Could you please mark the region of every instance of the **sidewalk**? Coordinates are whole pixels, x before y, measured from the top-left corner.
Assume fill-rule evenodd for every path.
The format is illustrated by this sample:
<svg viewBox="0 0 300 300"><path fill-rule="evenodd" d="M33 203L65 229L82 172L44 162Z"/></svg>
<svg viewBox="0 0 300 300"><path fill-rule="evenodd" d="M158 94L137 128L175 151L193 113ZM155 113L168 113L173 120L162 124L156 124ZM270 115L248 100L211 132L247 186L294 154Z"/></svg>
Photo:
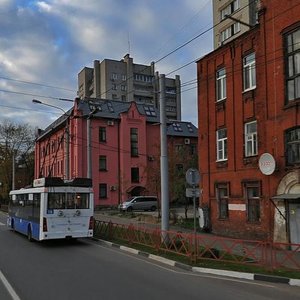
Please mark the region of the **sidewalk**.
<svg viewBox="0 0 300 300"><path fill-rule="evenodd" d="M223 276L228 277L240 279L255 280L276 283L288 284L292 286L296 286L300 287L300 279L295 279L283 277L273 276L261 274L247 273L243 272L231 271L219 269L211 269L207 268L195 267L181 263L159 256L151 254L146 253L126 246L124 246L103 240L93 239L104 245L111 247L118 248L123 251L127 252L131 254L143 256L160 263L170 266L176 267L182 269L186 271L191 271L197 273L211 274L219 276Z"/></svg>
<svg viewBox="0 0 300 300"><path fill-rule="evenodd" d="M292 279L284 277L280 277L269 275L256 274L232 271L227 271L223 270L193 267L174 261L150 254L146 254L138 250L101 240L101 242L111 246L118 247L122 250L136 254L140 254L167 264L196 272L208 273L218 275L240 278L255 280L260 280L272 282L277 282L300 286L300 280L296 279ZM95 214L95 219L101 221L124 225L132 225L137 228L142 227L152 229L161 229L161 224L157 217L158 217L158 212L137 212L134 214L136 217L131 218L129 213L125 213L127 217L118 215L118 211L97 211ZM195 232L190 229L186 229L172 224L172 220L170 217L170 224L169 231L191 234ZM208 240L222 238L210 233L197 232L197 236L208 236L203 239ZM177 218L181 217L185 218L184 209L177 209ZM198 217L195 222L198 230L199 228ZM188 218L193 218L193 213L189 212Z"/></svg>
<svg viewBox="0 0 300 300"><path fill-rule="evenodd" d="M106 222L119 223L117 224L127 225L131 224L137 227L144 227L156 229L161 229L161 219L157 217L160 215L158 211L153 212L135 211L132 215L136 217L131 217L131 213L121 212L117 210L101 210L94 212L94 216L96 220L100 220ZM170 211L169 226L169 230L189 233L193 233L193 230L189 229L186 229L174 224L174 216L176 216L177 220L181 218L185 220L185 213L184 208L171 208ZM187 213L188 218L193 218L194 214L191 208L190 208ZM199 226L198 213L196 215L196 229L199 230ZM120 217L119 214L125 215Z"/></svg>

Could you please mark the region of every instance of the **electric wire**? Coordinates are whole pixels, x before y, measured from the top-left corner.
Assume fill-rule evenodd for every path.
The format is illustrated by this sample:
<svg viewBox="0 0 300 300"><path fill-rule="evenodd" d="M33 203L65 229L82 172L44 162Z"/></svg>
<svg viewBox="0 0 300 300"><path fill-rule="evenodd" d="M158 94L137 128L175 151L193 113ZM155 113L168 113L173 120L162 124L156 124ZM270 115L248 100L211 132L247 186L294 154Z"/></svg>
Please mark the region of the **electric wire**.
<svg viewBox="0 0 300 300"><path fill-rule="evenodd" d="M156 63L162 60L177 51L191 42L200 36L204 34L204 32L202 32L196 36L183 44L172 51L168 53L156 61ZM6 90L0 90L0 92L16 93L17 94L35 96L44 98L48 98L58 100L62 100L62 98L55 97L51 96L38 95L29 93L17 92L10 91ZM190 61L192 62L187 63L179 68L176 69L168 73L167 75L169 75L175 72L180 69L184 68L197 61L195 60ZM280 15L285 13L290 10L299 5L300 4L296 4L296 5L266 20L266 22L271 20L269 19L271 19L275 18ZM254 0L240 9L241 10L247 7L248 6L253 2L255 2L255 0ZM127 79L118 84L121 84L125 82L125 81L129 80L129 78L125 78ZM209 29L212 29L220 23L218 23L213 26ZM182 93L186 92L188 90L182 90L184 91L179 91ZM230 71L229 73L228 71L226 75L230 75ZM197 83L197 79L193 79L195 80L195 84ZM278 51L282 49L283 48L279 49L274 50ZM181 87L185 86L182 83ZM3 106L8 108L10 106ZM146 66L147 69L150 66ZM110 89L105 92L104 93L108 92ZM239 71L233 71L236 72L241 72ZM198 86L194 87L196 89L197 87ZM256 66L258 65L257 63ZM190 90L192 89L187 89ZM71 100L66 100L69 101ZM10 107L13 108L15 107Z"/></svg>

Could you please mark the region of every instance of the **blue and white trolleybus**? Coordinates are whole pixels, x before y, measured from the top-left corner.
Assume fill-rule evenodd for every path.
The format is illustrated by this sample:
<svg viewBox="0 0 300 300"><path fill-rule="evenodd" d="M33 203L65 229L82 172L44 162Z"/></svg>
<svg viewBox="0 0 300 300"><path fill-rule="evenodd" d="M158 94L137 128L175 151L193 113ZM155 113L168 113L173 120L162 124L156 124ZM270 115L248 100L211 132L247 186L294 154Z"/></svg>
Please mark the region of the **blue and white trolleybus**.
<svg viewBox="0 0 300 300"><path fill-rule="evenodd" d="M8 226L12 229L28 236L29 241L33 239L39 241L53 239L78 238L89 237L93 237L93 225L94 221L93 217L94 207L92 185L91 179L85 178L76 178L72 180L65 181L60 178L54 177L47 177L34 180L32 188L27 188L11 191L10 196L8 218Z"/></svg>

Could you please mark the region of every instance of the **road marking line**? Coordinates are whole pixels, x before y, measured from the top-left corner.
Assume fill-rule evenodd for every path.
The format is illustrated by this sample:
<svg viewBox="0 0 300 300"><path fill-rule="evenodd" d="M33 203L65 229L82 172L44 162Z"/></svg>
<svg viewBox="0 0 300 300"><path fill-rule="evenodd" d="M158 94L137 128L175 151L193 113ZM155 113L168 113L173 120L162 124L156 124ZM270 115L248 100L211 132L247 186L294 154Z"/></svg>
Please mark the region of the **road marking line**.
<svg viewBox="0 0 300 300"><path fill-rule="evenodd" d="M21 300L20 298L15 291L6 278L1 271L0 269L0 279L9 293L13 300Z"/></svg>

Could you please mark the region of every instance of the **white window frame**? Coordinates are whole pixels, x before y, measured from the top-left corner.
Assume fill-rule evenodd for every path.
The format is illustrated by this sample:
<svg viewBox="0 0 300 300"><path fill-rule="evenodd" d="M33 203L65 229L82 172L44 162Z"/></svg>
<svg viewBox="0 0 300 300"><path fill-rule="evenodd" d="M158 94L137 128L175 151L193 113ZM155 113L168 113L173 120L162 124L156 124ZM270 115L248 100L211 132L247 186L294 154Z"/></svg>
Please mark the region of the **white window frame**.
<svg viewBox="0 0 300 300"><path fill-rule="evenodd" d="M221 42L223 42L228 39L232 36L231 33L231 26L228 27L224 30L221 32Z"/></svg>
<svg viewBox="0 0 300 300"><path fill-rule="evenodd" d="M257 121L253 121L251 122L245 123L244 131L245 133L245 157L257 156L258 152L257 131ZM251 133L251 128L254 123L256 126L256 130L252 132Z"/></svg>
<svg viewBox="0 0 300 300"><path fill-rule="evenodd" d="M238 34L236 33L240 32L241 28L240 30L240 22L235 22L233 25L233 34Z"/></svg>
<svg viewBox="0 0 300 300"><path fill-rule="evenodd" d="M224 68L217 70L216 75L216 94L217 102L226 99L226 95L227 91L226 90L226 69ZM219 74L224 73L221 75ZM222 72L223 71L225 72Z"/></svg>
<svg viewBox="0 0 300 300"><path fill-rule="evenodd" d="M217 130L216 135L216 143L217 157L217 161L226 161L227 159L227 130L226 128L222 128L222 129ZM225 135L224 137L220 137L221 133L224 133L225 130Z"/></svg>
<svg viewBox="0 0 300 300"><path fill-rule="evenodd" d="M225 7L221 10L221 21L224 20L226 15L230 15L232 14L240 8L240 5L239 0L234 0Z"/></svg>
<svg viewBox="0 0 300 300"><path fill-rule="evenodd" d="M240 22L235 22L228 27L222 31L221 32L221 42L223 42L239 32L240 32Z"/></svg>
<svg viewBox="0 0 300 300"><path fill-rule="evenodd" d="M244 57L243 60L243 91L246 91L251 90L256 88L256 63L255 52L252 52ZM254 56L254 59L251 59L248 63L247 60L252 56ZM248 81L245 80L249 79L248 80Z"/></svg>

